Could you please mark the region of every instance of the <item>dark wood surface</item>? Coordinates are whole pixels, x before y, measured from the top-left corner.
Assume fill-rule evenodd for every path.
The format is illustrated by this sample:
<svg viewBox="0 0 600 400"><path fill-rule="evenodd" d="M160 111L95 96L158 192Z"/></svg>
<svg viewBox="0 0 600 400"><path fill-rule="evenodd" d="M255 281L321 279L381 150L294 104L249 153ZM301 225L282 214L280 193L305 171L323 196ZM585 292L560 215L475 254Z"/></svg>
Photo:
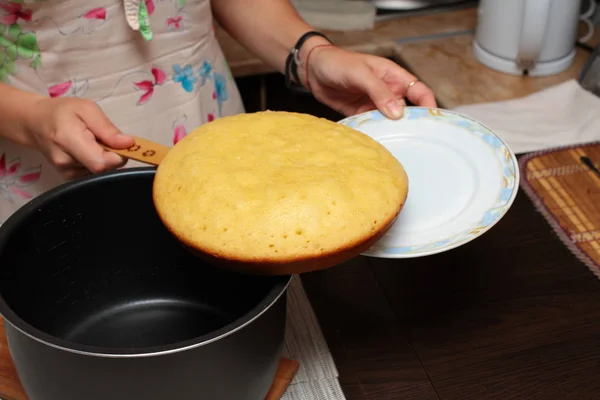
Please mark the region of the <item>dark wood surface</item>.
<svg viewBox="0 0 600 400"><path fill-rule="evenodd" d="M302 275L302 279L340 373L340 381L348 400L406 400L525 399L529 400L600 399L600 281L576 259L555 235L521 190L511 210L491 231L463 247L438 255L408 260L386 260L362 257L335 268ZM266 76L267 109L305 112L337 121L341 116L314 101L310 95L285 90L281 76ZM257 81L248 80L240 83L248 111L257 111Z"/></svg>
<svg viewBox="0 0 600 400"><path fill-rule="evenodd" d="M303 275L303 281L340 372L340 379L348 400L378 399L600 399L600 292L600 282L566 248L553 234L545 221L533 208L525 194L521 192L511 210L498 225L486 234L461 248L440 255L412 260L382 260L364 257L329 270Z"/></svg>

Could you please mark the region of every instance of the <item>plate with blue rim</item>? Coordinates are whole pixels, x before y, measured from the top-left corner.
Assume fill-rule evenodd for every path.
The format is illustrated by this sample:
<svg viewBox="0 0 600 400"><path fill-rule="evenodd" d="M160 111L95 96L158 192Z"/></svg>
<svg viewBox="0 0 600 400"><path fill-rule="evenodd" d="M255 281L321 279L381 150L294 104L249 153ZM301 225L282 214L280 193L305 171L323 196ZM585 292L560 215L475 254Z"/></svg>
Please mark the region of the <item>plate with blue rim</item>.
<svg viewBox="0 0 600 400"><path fill-rule="evenodd" d="M385 236L362 255L383 258L412 258L440 253L462 246L489 231L507 212L515 200L519 185L519 170L516 157L505 141L482 123L455 112L438 108L406 107L402 118L398 120L388 119L378 111L371 111L346 118L338 122L369 135L388 149L405 168L409 181L408 198L395 223Z"/></svg>

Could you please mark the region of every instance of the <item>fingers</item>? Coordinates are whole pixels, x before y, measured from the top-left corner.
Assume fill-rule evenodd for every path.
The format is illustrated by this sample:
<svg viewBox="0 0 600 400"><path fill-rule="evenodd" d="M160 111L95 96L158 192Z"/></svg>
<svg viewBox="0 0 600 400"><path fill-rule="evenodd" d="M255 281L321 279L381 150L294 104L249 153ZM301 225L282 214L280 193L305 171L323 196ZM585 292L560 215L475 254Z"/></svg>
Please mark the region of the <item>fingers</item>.
<svg viewBox="0 0 600 400"><path fill-rule="evenodd" d="M130 136L125 135L113 124L99 107L94 102L91 102L84 104L78 109L78 115L85 123L87 127L93 134L97 138L103 143L109 147L117 149L125 149L134 145L135 143L134 139ZM115 158L111 156L106 156L113 161Z"/></svg>
<svg viewBox="0 0 600 400"><path fill-rule="evenodd" d="M105 154L105 150L96 142L96 137L82 122L82 126L74 126L72 131L61 132L60 144L63 149L67 150L69 155L77 160L90 171L94 173L101 172L105 170L114 168L121 164L122 160L114 153ZM117 157L110 156L111 154Z"/></svg>
<svg viewBox="0 0 600 400"><path fill-rule="evenodd" d="M134 139L120 133L96 104L91 101L74 98L65 98L53 99L42 99L35 104L35 112L29 128L37 146L64 177L68 179L85 175L85 173L96 173L121 167L126 163L125 159L115 153L107 151L99 144L99 140L110 147L119 148L127 148L134 145Z"/></svg>
<svg viewBox="0 0 600 400"><path fill-rule="evenodd" d="M346 115L350 115L359 114L370 111L376 110L379 108L369 99L363 103L356 109L352 109L352 111L346 113L342 112L342 114ZM399 103L401 107L405 107L406 105L405 99L401 97L397 97L398 105Z"/></svg>
<svg viewBox="0 0 600 400"><path fill-rule="evenodd" d="M82 177L91 173L86 167L65 152L61 150L57 147L53 148L48 157L50 162L55 166L58 171L66 180L70 180Z"/></svg>
<svg viewBox="0 0 600 400"><path fill-rule="evenodd" d="M90 171L86 168L82 166L79 168L75 167L65 171L62 174L63 178L67 180L74 180L82 178L91 175L91 171Z"/></svg>
<svg viewBox="0 0 600 400"><path fill-rule="evenodd" d="M434 93L431 89L427 87L423 82L417 81L411 86L408 85L415 80L413 80L407 83L405 96L413 103L418 106L435 108L437 106Z"/></svg>
<svg viewBox="0 0 600 400"><path fill-rule="evenodd" d="M56 147L53 150L50 156L50 160L55 166L64 179L71 180L81 178L92 174L94 171L90 167L83 164L73 157ZM120 160L118 156L117 157L107 161L104 165L104 169L120 168L128 161L124 159ZM100 172L101 172L99 166L95 172ZM117 154L111 153L109 153L115 155Z"/></svg>
<svg viewBox="0 0 600 400"><path fill-rule="evenodd" d="M111 169L115 169L123 167L128 161L127 159L115 153L109 151L105 151L104 154L104 158L106 163L109 167Z"/></svg>
<svg viewBox="0 0 600 400"><path fill-rule="evenodd" d="M378 57L369 57L367 62L371 70L384 72L382 80L391 86L397 95L408 98L407 99L412 103L418 106L427 107L437 107L434 92L425 84L406 70L395 63L389 60Z"/></svg>
<svg viewBox="0 0 600 400"><path fill-rule="evenodd" d="M369 71L361 71L362 77L354 77L358 80L363 80L362 88L368 95L376 106L380 110L387 116L395 119L400 118L403 114L403 109L406 104L402 99L405 97L413 104L424 107L437 107L434 93L430 88L407 71L395 63L379 57L368 57L367 64Z"/></svg>
<svg viewBox="0 0 600 400"><path fill-rule="evenodd" d="M383 80L379 78L369 70L365 69L362 73L362 78L356 81L358 85L369 97L373 103L383 114L392 119L399 119L403 114L403 102L399 99L397 97Z"/></svg>
<svg viewBox="0 0 600 400"><path fill-rule="evenodd" d="M80 135L77 141L73 141L73 145L80 149L87 147L89 151L87 154L82 153L74 154L89 170L96 173L109 169L113 169L121 167L126 164L127 160L115 153L106 150L96 143L98 140L109 147L117 149L124 149L133 146L135 143L134 139L130 136L122 134L118 128L112 123L100 108L95 103L91 102L83 105L78 111L79 116L86 127L86 131L84 135Z"/></svg>

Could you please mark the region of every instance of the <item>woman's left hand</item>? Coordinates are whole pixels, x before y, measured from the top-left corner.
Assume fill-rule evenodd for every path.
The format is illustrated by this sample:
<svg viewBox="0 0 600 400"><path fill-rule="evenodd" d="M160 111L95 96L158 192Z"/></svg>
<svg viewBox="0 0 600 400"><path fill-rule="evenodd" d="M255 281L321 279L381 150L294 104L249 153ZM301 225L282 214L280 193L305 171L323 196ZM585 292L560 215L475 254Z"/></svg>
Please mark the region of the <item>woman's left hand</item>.
<svg viewBox="0 0 600 400"><path fill-rule="evenodd" d="M385 58L348 51L334 46L316 46L304 61L304 68L299 68L301 83L312 92L316 99L342 114L346 116L355 115L369 110L378 109L389 118L398 119L403 115L403 108L406 104L405 98L417 106L436 107L434 92L410 73L392 61Z"/></svg>

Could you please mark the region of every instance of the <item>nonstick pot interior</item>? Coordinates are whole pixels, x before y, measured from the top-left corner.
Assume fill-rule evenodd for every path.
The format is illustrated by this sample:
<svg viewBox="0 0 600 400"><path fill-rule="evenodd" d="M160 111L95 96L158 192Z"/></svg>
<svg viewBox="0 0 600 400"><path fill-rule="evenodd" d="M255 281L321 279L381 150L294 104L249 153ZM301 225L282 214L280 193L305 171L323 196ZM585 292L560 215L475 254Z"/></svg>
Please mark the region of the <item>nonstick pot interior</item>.
<svg viewBox="0 0 600 400"><path fill-rule="evenodd" d="M12 216L0 229L0 313L12 324L29 335L54 345L80 352L120 355L150 353L174 350L209 341L247 324L281 296L289 282L290 276L261 276L249 275L218 268L201 261L185 250L166 229L157 217L152 199L153 168L139 168L107 173L64 185L35 199Z"/></svg>

